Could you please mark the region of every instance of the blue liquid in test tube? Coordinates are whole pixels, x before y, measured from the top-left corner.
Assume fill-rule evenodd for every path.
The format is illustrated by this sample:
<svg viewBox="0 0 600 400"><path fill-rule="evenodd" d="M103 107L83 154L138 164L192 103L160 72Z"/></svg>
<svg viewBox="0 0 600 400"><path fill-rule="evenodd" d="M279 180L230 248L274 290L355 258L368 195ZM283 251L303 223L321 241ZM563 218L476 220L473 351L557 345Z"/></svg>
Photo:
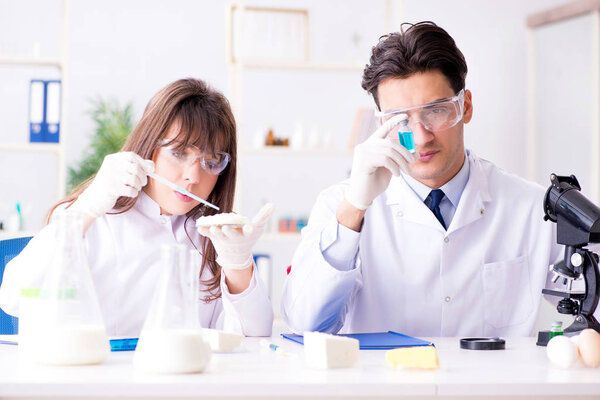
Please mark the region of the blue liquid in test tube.
<svg viewBox="0 0 600 400"><path fill-rule="evenodd" d="M415 153L415 148L413 138L413 133L410 129L408 125L408 121L404 121L400 122L399 130L398 131L399 141L401 145L408 149L411 153Z"/></svg>

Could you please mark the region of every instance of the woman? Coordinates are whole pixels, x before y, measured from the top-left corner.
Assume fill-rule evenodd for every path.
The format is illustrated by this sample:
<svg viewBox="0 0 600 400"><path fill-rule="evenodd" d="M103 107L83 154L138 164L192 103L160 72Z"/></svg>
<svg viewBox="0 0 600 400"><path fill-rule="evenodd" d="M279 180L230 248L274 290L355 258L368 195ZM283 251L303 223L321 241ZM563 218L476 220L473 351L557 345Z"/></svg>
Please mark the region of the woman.
<svg viewBox="0 0 600 400"><path fill-rule="evenodd" d="M159 274L160 266L157 251L162 244L184 244L197 250L202 258L200 320L202 326L237 331L249 336L270 336L273 316L268 296L252 262L252 247L260 236L273 209L272 205L266 205L242 232L232 229L213 227L200 233L193 224L198 216L214 214L214 210L148 177L153 172L218 206L221 212L231 212L233 203L236 174L236 125L228 102L224 96L201 81L193 79L183 79L170 84L155 95L148 104L141 119L120 152L106 156L98 173L52 209L49 218L50 222L6 268L0 295L0 306L8 313L17 315L20 288L40 287L52 257L55 231L51 220L52 212L58 207L80 211L83 217L84 237L90 268L109 336L138 336L141 330Z"/></svg>

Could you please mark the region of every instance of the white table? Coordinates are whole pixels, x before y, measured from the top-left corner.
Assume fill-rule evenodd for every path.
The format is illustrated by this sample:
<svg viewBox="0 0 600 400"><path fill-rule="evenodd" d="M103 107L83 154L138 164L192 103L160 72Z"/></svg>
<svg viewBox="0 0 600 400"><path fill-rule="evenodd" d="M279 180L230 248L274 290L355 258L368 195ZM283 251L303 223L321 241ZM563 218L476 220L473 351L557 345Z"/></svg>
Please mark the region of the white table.
<svg viewBox="0 0 600 400"><path fill-rule="evenodd" d="M132 367L132 352L112 353L102 365L79 367L57 367L24 365L18 361L17 346L0 345L0 398L99 398L106 397L129 398L297 398L429 398L460 399L469 396L473 399L492 397L497 400L504 398L585 399L600 399L600 369L583 368L564 370L553 368L546 359L545 348L537 347L533 338L507 339L507 350L489 351L461 350L457 338L427 338L436 344L440 361L439 370L395 370L385 364L385 350L361 350L359 365L355 368L331 370L311 370L304 366L302 345L274 336L272 341L300 357L284 357L259 347L259 338L246 338L241 348L234 353L214 354L206 373L191 375L152 375L136 372Z"/></svg>

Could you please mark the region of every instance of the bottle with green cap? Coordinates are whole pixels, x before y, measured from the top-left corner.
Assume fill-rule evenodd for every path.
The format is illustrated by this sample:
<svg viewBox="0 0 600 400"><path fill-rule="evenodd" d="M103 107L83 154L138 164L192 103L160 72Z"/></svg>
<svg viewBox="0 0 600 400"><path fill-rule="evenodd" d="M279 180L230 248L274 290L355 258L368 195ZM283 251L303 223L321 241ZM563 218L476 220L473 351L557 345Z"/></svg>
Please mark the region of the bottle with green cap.
<svg viewBox="0 0 600 400"><path fill-rule="evenodd" d="M563 335L562 321L556 321L552 323L552 326L550 330L550 339L554 337L555 336Z"/></svg>

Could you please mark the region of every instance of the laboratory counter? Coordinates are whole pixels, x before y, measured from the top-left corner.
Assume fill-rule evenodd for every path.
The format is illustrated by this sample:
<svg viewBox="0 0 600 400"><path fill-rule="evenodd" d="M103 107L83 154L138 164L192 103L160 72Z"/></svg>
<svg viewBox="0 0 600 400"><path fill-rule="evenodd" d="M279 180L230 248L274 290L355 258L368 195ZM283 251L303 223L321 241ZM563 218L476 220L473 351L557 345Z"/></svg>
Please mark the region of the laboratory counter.
<svg viewBox="0 0 600 400"><path fill-rule="evenodd" d="M581 367L565 370L552 367L547 359L545 348L536 346L534 338L507 338L505 350L481 351L459 349L459 338L427 338L435 343L440 361L439 370L404 370L387 367L385 360L386 350L361 350L358 364L355 368L323 370L315 370L304 367L303 346L274 335L270 340L292 355L282 355L260 345L260 338L245 338L241 346L233 353L214 353L205 373L186 375L157 375L140 373L132 367L133 352L112 352L103 364L93 366L59 367L29 365L19 362L17 345L0 344L0 398L130 398L274 398L289 399L314 398L431 398L460 399L468 397L475 399L492 398L497 399L600 399L600 368L593 369Z"/></svg>

